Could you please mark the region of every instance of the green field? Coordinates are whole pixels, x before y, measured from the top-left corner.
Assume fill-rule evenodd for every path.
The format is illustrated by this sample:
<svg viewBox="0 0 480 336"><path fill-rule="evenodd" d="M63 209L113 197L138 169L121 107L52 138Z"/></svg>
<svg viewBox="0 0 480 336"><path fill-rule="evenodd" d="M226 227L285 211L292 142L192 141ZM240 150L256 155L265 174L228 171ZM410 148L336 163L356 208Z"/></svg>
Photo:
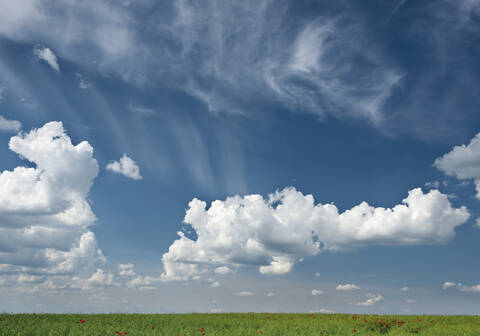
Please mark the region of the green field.
<svg viewBox="0 0 480 336"><path fill-rule="evenodd" d="M93 336L106 335L133 335L206 336L234 335L243 336L261 335L265 336L282 335L323 335L450 335L454 336L465 335L480 335L480 316L384 315L313 314L234 313L236 314L149 314L111 314L91 315L67 314L63 315L49 314L0 314L0 336L35 335L55 336L66 335L89 335Z"/></svg>

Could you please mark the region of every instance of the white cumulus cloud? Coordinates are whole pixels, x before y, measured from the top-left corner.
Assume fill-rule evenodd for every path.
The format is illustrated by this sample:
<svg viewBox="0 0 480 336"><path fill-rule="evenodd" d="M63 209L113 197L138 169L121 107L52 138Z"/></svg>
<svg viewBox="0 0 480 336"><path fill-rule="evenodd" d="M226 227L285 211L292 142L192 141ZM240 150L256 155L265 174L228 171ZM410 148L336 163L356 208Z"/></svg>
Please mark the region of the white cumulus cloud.
<svg viewBox="0 0 480 336"><path fill-rule="evenodd" d="M456 285L456 283L452 282L446 282L442 285L442 289L444 289L444 290L449 288L457 286Z"/></svg>
<svg viewBox="0 0 480 336"><path fill-rule="evenodd" d="M410 289L410 288L405 286L405 287L400 288L400 291L409 291Z"/></svg>
<svg viewBox="0 0 480 336"><path fill-rule="evenodd" d="M458 290L463 292L467 292L480 293L480 284L475 285L471 286L465 285L461 283L447 282L445 282L441 288L445 290L450 288L454 288Z"/></svg>
<svg viewBox="0 0 480 336"><path fill-rule="evenodd" d="M480 198L480 132L470 141L469 145L463 145L455 146L452 150L441 157L436 159L433 165L447 175L454 176L460 180L474 180L477 192L477 198Z"/></svg>
<svg viewBox="0 0 480 336"><path fill-rule="evenodd" d="M370 295L372 294L366 296L369 297L364 301L360 302L352 303L353 305L362 306L373 306L377 303L383 301L383 296L381 295Z"/></svg>
<svg viewBox="0 0 480 336"><path fill-rule="evenodd" d="M234 273L234 270L226 266L220 266L222 267L218 267L215 269L215 273L220 274L218 275L223 275L230 274Z"/></svg>
<svg viewBox="0 0 480 336"><path fill-rule="evenodd" d="M184 280L217 265L230 265L234 267L245 265L256 265L262 274L283 274L291 271L296 261L303 257L316 255L325 250L345 250L373 245L402 245L439 244L449 242L455 235L455 228L465 223L469 217L469 212L465 207L453 208L447 196L434 189L424 194L420 188L411 190L402 203L391 208L372 207L366 201L341 213L334 204L316 204L312 195L304 195L292 187L270 194L266 200L260 195L252 195L228 197L225 201L215 200L207 209L207 203L197 199L190 201L183 223L189 224L199 237L195 240L190 239L182 232L178 232L179 238L173 242L162 258L164 269L162 276L165 280Z"/></svg>
<svg viewBox="0 0 480 336"><path fill-rule="evenodd" d="M34 54L39 58L37 59L42 60L49 64L55 71L60 72L60 67L59 67L56 55L49 48L42 46L36 46L34 49Z"/></svg>
<svg viewBox="0 0 480 336"><path fill-rule="evenodd" d="M15 120L9 120L0 115L0 131L11 131L15 132L19 131L21 127L21 123L19 121Z"/></svg>
<svg viewBox="0 0 480 336"><path fill-rule="evenodd" d="M118 264L119 272L118 274L122 276L135 276L136 274L134 270L134 264L130 263L126 264Z"/></svg>
<svg viewBox="0 0 480 336"><path fill-rule="evenodd" d="M242 291L234 293L235 296L241 296L239 297L249 296L253 296L254 294L253 292L247 291Z"/></svg>
<svg viewBox="0 0 480 336"><path fill-rule="evenodd" d="M312 296L318 296L323 294L323 291L322 290L314 289L313 289L311 293Z"/></svg>
<svg viewBox="0 0 480 336"><path fill-rule="evenodd" d="M87 199L90 188L98 172L98 163L93 157L93 149L86 141L73 145L66 133L61 122L50 122L40 128L12 137L8 147L22 158L31 162L35 167L19 166L11 171L7 170L0 173L0 256L0 264L4 264L11 272L55 274L71 273L86 269L91 265L105 263L105 258L97 246L95 235L88 229L96 220Z"/></svg>
<svg viewBox="0 0 480 336"><path fill-rule="evenodd" d="M142 178L139 167L136 162L129 157L125 153L118 161L114 161L110 163L106 166L106 169L123 175L132 179L137 180L141 180Z"/></svg>
<svg viewBox="0 0 480 336"><path fill-rule="evenodd" d="M336 286L336 290L339 291L347 291L358 290L361 288L354 284L340 284Z"/></svg>

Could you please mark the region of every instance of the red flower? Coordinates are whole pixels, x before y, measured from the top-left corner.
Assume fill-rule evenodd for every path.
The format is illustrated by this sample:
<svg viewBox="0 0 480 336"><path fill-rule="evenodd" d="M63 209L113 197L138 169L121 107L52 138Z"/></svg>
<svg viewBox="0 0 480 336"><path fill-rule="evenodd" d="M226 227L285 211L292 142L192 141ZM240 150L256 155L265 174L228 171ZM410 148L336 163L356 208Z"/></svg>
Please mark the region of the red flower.
<svg viewBox="0 0 480 336"><path fill-rule="evenodd" d="M81 319L83 320L80 320L80 323L85 323L85 320Z"/></svg>
<svg viewBox="0 0 480 336"><path fill-rule="evenodd" d="M355 329L353 329L353 332L357 332L357 330Z"/></svg>
<svg viewBox="0 0 480 336"><path fill-rule="evenodd" d="M152 325L152 329L155 329L154 325L153 327Z"/></svg>

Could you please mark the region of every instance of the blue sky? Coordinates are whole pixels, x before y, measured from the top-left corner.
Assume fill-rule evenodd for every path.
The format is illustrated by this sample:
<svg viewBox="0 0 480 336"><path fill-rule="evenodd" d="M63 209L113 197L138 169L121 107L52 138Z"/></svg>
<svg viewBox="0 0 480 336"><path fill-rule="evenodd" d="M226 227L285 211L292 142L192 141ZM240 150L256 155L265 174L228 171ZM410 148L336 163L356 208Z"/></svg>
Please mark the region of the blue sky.
<svg viewBox="0 0 480 336"><path fill-rule="evenodd" d="M243 1L239 3L216 1L97 1L29 0L21 3L0 0L0 310L19 312L171 312L247 311L477 314L480 289L478 262L480 231L480 117L478 113L480 76L480 0L396 1Z"/></svg>

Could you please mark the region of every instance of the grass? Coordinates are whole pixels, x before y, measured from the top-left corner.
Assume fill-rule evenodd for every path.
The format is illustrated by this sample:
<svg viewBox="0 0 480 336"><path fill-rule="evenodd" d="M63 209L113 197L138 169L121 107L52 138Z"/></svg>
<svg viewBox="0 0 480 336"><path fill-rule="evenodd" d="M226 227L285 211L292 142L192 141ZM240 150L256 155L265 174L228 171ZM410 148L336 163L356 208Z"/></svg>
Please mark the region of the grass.
<svg viewBox="0 0 480 336"><path fill-rule="evenodd" d="M294 336L359 335L414 335L469 336L480 335L480 317L476 316L388 315L311 314L310 314L231 313L233 314L106 314L91 315L87 314L0 314L0 336L81 336L117 335L148 336L152 335L165 336L273 336Z"/></svg>

